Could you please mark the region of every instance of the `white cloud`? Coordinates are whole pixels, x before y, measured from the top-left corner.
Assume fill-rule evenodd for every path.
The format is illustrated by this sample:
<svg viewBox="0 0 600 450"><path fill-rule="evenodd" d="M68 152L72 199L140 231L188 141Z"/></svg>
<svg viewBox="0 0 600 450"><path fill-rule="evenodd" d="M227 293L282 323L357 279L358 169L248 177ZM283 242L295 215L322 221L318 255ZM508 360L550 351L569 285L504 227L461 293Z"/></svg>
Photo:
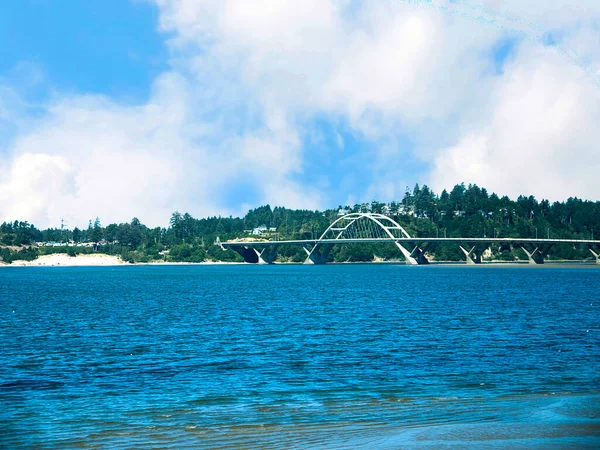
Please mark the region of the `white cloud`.
<svg viewBox="0 0 600 450"><path fill-rule="evenodd" d="M244 212L238 207L222 206L218 193L248 179L255 185L259 203L269 201L303 207L316 207L318 194L310 189L303 195L294 194L301 189L285 176L301 170L300 160L292 155L300 146L294 131L266 129L240 138L234 136L225 138L217 123L203 122L194 106L194 94L184 80L176 74L165 74L156 81L152 97L148 103L140 106L121 106L103 97L85 96L63 98L49 106L46 115L17 138L10 150L11 158L4 161L6 177L0 177L0 220L28 220L42 227L57 226L63 216L70 226L84 226L98 215L104 223L127 221L134 216L151 225L166 225L172 212L177 209L201 216Z"/></svg>
<svg viewBox="0 0 600 450"><path fill-rule="evenodd" d="M98 215L103 222L130 220L133 215L150 224L166 224L172 210L187 210L196 216L244 212L244 208L267 202L295 207L325 207L349 197L401 197L405 185L427 180L438 189L460 182L475 182L498 192L556 198L577 195L593 198L598 190L595 144L598 140L598 91L593 77L600 69L600 8L595 0L542 2L509 0L405 2L309 0L265 1L228 0L155 0L160 12L160 29L170 33L171 70L158 78L148 103L128 107L99 96L55 96L39 119L25 121L12 143L5 146L0 184L0 220L27 219L41 226L56 225L61 215L80 227ZM313 186L328 185L322 177L315 181L305 169L304 140L313 134L314 119L346 124L350 132L371 143L367 150L372 167L370 179L361 180L364 191L323 193ZM506 61L503 74L494 71L493 49L506 38L517 39L515 54ZM256 190L254 201L244 198L239 205L223 205L222 192L244 182ZM19 103L12 89L0 90L0 120L15 121L12 105ZM333 136L351 162L353 148L346 136ZM549 31L556 42L554 49L543 46Z"/></svg>
<svg viewBox="0 0 600 450"><path fill-rule="evenodd" d="M511 195L530 194L555 200L573 196L596 199L600 188L600 165L596 143L600 141L600 91L578 67L566 66L561 56L550 49L529 46L522 48L514 62L506 69L505 76L497 81L494 105L482 112L490 119L463 136L455 145L441 152L436 158L430 181L434 188L442 190L462 181L476 183L494 191Z"/></svg>
<svg viewBox="0 0 600 450"><path fill-rule="evenodd" d="M0 205L2 205L4 216L16 219L41 219L47 222L51 211L55 214L62 214L55 210L52 200L55 195L63 198L65 203L69 203L74 193L74 171L65 158L58 156L51 156L46 154L24 153L17 157L10 168L2 168L4 173L8 175L5 183L0 183Z"/></svg>
<svg viewBox="0 0 600 450"><path fill-rule="evenodd" d="M56 226L64 216L70 226L84 226L88 220L99 216L105 221L126 221L137 214L152 223L164 223L170 214L165 193L172 193L178 177L178 164L172 163L168 155L171 150L179 150L181 138L173 139L177 132L168 119L173 112L167 105L148 105L144 107L120 107L103 98L93 97L65 98L49 108L46 116L17 138L11 149L12 160L5 163L9 177L0 180L0 220L28 220L40 226Z"/></svg>
<svg viewBox="0 0 600 450"><path fill-rule="evenodd" d="M258 119L267 125L259 130L265 143L281 140L279 128L300 137L300 129L316 116L347 119L350 126L374 142L381 139L394 141L397 133L412 133L415 141L428 140L431 133L427 127L461 110L464 117L478 117L476 111L471 111L471 97L484 92L490 81L481 76L490 70L490 48L502 34L498 29L477 25L466 27L465 21L430 8L423 8L401 2L345 2L293 0L285 3L270 1L248 3L240 0L225 0L221 2L174 0L157 0L161 13L161 29L175 34L170 43L178 69L192 74L198 84L204 86L203 94L221 111L235 111L236 105L243 104L251 121ZM285 166L291 161L302 167L302 142L282 146L284 154L273 153L265 145L264 152ZM408 157L404 148L390 152L389 142L386 149L375 143L370 150L373 160L381 160L381 153L390 158ZM368 193L393 193L399 190L373 186ZM377 163L384 170L374 174L375 178L391 175L384 165ZM247 130L244 141L249 142L257 135L256 130ZM447 133L450 126L434 124ZM365 179L364 186L378 182ZM312 185L310 179L302 188ZM365 192L355 193L362 198Z"/></svg>
<svg viewBox="0 0 600 450"><path fill-rule="evenodd" d="M574 25L589 20L597 20L600 16L600 9L596 0L579 0L575 2L568 0L529 0L525 2L518 0L485 0L469 2L472 6L485 9L496 17L516 26L544 32L554 28L562 28Z"/></svg>
<svg viewBox="0 0 600 450"><path fill-rule="evenodd" d="M156 0L161 9L162 30L177 33L171 42L174 49L189 52L190 46L201 50L191 64L185 59L186 67L191 68L202 82L215 77L215 71L227 74L235 90L250 91L269 115L270 111L303 114L322 112L349 116L357 127L378 134L389 131L372 125L369 114L373 112L390 119L417 122L429 117L442 118L462 102L489 62L484 54L500 35L498 29L477 25L465 27L465 21L430 8L422 8L403 2L364 2L360 3L307 0L248 2L241 0L225 0L221 2L174 0Z"/></svg>

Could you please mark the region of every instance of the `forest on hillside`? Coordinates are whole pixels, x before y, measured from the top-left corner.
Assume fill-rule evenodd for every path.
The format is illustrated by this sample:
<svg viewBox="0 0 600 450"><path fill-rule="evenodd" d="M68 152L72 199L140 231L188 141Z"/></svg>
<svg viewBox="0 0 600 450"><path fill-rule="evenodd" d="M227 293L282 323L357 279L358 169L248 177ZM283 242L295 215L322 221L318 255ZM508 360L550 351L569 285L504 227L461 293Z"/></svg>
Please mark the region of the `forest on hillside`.
<svg viewBox="0 0 600 450"><path fill-rule="evenodd" d="M90 221L87 229L53 228L42 230L25 221L4 222L0 226L0 259L6 264L18 259L31 260L41 255L53 253L67 253L74 256L80 253L102 253L121 256L125 261L135 262L169 261L180 262L227 261L243 261L235 251L224 251L214 244L218 236L222 241L253 236L262 239L277 240L318 238L335 219L347 212L372 212L385 214L393 218L414 237L501 237L590 239L600 232L600 203L573 198L560 202L538 201L532 196L520 196L515 200L497 195L477 186L460 184L449 192L445 190L438 195L425 185L407 189L402 199L388 203L376 201L320 211L296 210L266 205L249 211L244 217L219 217L195 218L188 213L173 212L168 227L148 227L135 218L128 222L103 226L99 218ZM354 244L334 246L328 257L332 261L371 261L377 258L388 260L403 259L394 244ZM439 244L427 248L428 257L440 261L458 261L464 258L458 246L453 244ZM585 247L556 246L549 256L554 259L583 260L592 256ZM491 247L487 259L510 260L526 258L521 250L502 246ZM307 256L302 248L291 246L279 249L278 261L301 262Z"/></svg>

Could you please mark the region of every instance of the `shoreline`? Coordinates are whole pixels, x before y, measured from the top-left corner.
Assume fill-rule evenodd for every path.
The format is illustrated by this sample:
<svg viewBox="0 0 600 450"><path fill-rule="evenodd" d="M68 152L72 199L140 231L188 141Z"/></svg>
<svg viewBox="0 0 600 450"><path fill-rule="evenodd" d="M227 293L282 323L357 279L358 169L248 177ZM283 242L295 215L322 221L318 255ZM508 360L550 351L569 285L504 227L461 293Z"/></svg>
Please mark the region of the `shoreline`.
<svg viewBox="0 0 600 450"><path fill-rule="evenodd" d="M82 254L72 257L65 253L58 253L49 255L43 255L32 261L16 260L10 264L0 263L0 268L5 267L97 267L136 266L207 265L259 265L243 262L208 261L200 262L171 262L161 261L142 263L130 263L123 261L118 255L96 254ZM490 261L474 265L470 265L463 261L432 261L428 266L466 266L471 267L496 266L528 266L533 267L556 266L579 266L600 267L592 261L572 260L574 261L559 260L555 261L549 261L539 265L531 265L526 261ZM390 264L403 265L405 261L397 260L384 261L378 260L359 262L332 262L327 265L346 264ZM277 262L273 265L301 265L304 263L288 262Z"/></svg>
<svg viewBox="0 0 600 450"><path fill-rule="evenodd" d="M91 254L71 256L65 253L56 253L58 254L44 255L39 257L32 261L16 260L10 264L0 263L0 267L94 267L129 266L156 265L203 265L226 264L245 264L234 262L212 262L208 261L199 263L185 262L167 262L161 261L145 263L130 263L123 261L118 255L96 254Z"/></svg>

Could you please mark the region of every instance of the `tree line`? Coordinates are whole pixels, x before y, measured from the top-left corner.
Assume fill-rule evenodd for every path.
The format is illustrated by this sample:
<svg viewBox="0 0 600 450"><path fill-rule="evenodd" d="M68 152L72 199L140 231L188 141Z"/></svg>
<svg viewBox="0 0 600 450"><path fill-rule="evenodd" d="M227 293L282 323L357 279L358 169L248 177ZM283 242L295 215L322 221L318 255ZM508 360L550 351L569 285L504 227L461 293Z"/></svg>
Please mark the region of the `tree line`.
<svg viewBox="0 0 600 450"><path fill-rule="evenodd" d="M476 185L457 184L450 192L444 190L438 195L427 186L416 184L413 189L407 189L402 199L388 203L376 201L352 205L340 205L336 208L322 211L296 210L266 205L251 210L243 217L218 217L194 218L188 213L173 212L168 227L148 227L135 218L128 222L103 226L98 217L84 229L51 228L42 230L25 221L4 222L0 226L0 259L6 263L18 259L33 259L40 255L59 252L72 254L97 252L119 256L130 262L173 261L195 262L212 261L242 261L234 251L224 251L214 244L216 239L227 240L249 237L255 229L264 226L267 230L258 238L274 240L303 239L317 239L340 214L354 212L371 212L385 214L393 218L414 237L500 237L589 239L600 233L600 203L574 198L561 202L538 201L535 197L521 195L515 200L492 193ZM402 258L394 245L379 245L356 244L335 246L328 257L333 261L370 261L377 257L390 260ZM456 245L440 244L426 249L432 259L455 261L462 260L463 256ZM561 246L554 249L551 256L557 259L584 259L590 257L587 248ZM280 247L278 260L302 262L306 254L301 247ZM520 250L499 246L491 249L490 258L508 260L525 257Z"/></svg>

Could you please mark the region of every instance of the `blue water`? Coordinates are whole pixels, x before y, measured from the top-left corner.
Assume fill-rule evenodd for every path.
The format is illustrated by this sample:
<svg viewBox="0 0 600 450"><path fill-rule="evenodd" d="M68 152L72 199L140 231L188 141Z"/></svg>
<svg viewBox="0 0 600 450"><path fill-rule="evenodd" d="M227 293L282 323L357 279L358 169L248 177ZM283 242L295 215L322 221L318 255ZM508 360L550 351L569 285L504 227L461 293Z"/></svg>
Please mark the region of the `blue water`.
<svg viewBox="0 0 600 450"><path fill-rule="evenodd" d="M600 448L600 269L579 267L413 267L374 264L314 266L155 266L84 268L0 268L0 448L428 448Z"/></svg>

